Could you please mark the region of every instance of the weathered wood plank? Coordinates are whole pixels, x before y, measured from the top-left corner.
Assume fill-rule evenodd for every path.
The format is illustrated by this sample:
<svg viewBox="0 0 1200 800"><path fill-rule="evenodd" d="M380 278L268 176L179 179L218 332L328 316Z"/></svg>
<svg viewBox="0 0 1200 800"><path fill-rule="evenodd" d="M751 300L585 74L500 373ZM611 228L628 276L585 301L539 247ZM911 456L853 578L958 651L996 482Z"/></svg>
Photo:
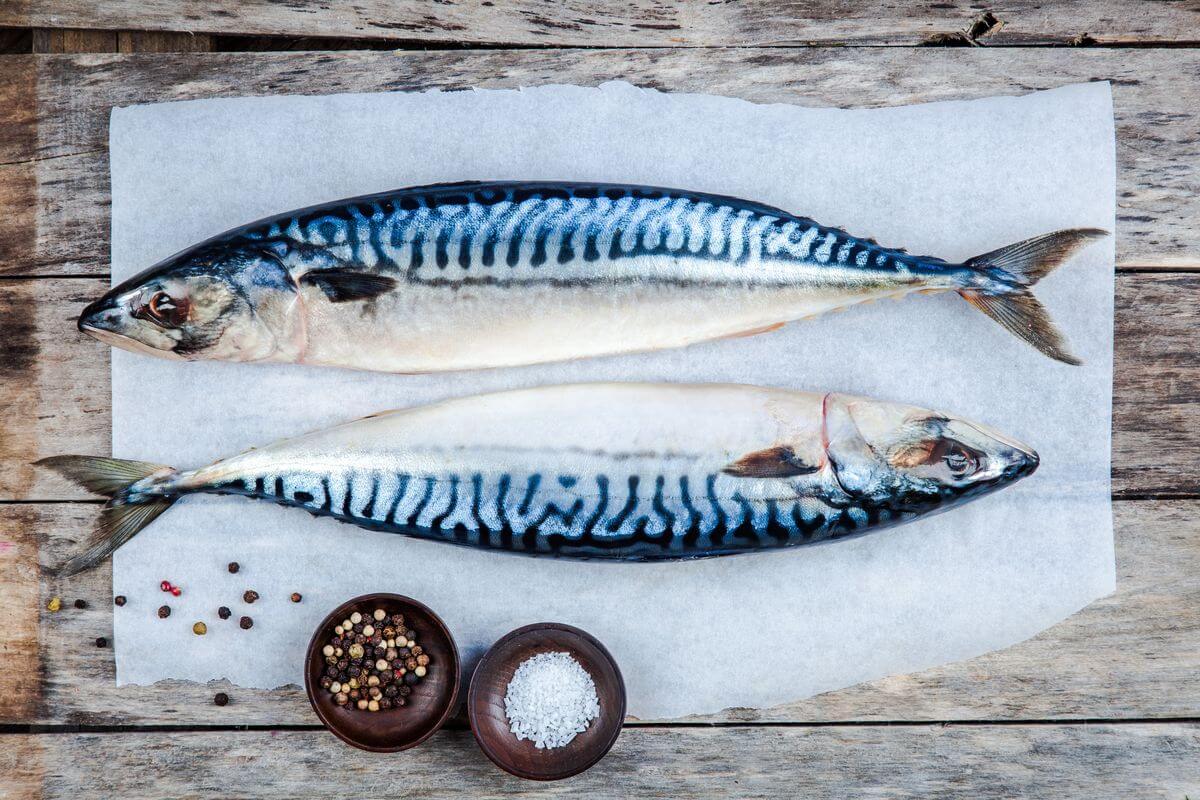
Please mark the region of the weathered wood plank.
<svg viewBox="0 0 1200 800"><path fill-rule="evenodd" d="M1115 504L1118 591L1025 643L968 661L875 681L769 710L734 709L696 721L784 722L994 720L1200 717L1200 590L1200 501L1125 501ZM96 514L96 505L63 503L0 505L0 540L13 546L0 554L0 613L7 621L5 630L37 621L40 682L28 678L39 673L27 661L21 669L0 669L0 699L33 691L37 707L0 708L0 722L57 723L92 725L159 724L312 724L316 722L301 688L268 691L172 680L148 687L115 687L112 650L95 648L95 636L111 637L113 613L151 613L158 602L132 597L125 609L112 608L111 571L107 566L70 579L40 578L31 566L35 549L43 565L57 564ZM64 608L55 614L45 610L45 601L54 594L63 597ZM211 704L215 691L227 691L234 701L222 709ZM85 598L90 607L80 610L71 606L74 598Z"/></svg>
<svg viewBox="0 0 1200 800"><path fill-rule="evenodd" d="M18 745L0 757L17 783L40 785L45 798L242 797L268 798L393 796L458 798L599 796L648 798L711 797L761 798L875 796L893 798L966 798L982 800L1028 797L1183 798L1200 792L1200 726L1193 724L1092 725L1088 726L966 726L691 729L627 728L606 758L590 771L566 781L544 784L514 779L489 764L466 730L443 731L417 749L385 758L353 749L323 731L82 734L18 737Z"/></svg>
<svg viewBox="0 0 1200 800"><path fill-rule="evenodd" d="M571 0L555 3L521 0L444 0L436 4L412 0L360 0L352 4L280 3L269 0L158 0L154 2L93 2L89 0L17 0L0 7L0 25L23 27L60 27L390 39L427 43L492 43L549 46L770 46L822 43L827 44L916 45L933 34L964 30L984 7L959 0L932 4L918 1L861 3L850 0L802 0L786 3L756 0L734 3L694 3L687 0ZM1072 43L1083 33L1102 43L1195 42L1198 9L1182 3L1146 3L1133 0L1042 3L1031 0L1008 0L990 7L1003 25L987 39L994 44Z"/></svg>
<svg viewBox="0 0 1200 800"><path fill-rule="evenodd" d="M617 78L671 91L711 92L765 102L866 107L1027 92L1079 81L1112 79L1118 135L1118 264L1137 267L1200 268L1200 192L1200 50L1143 50L831 48L801 50L786 49L583 51L378 52L160 55L155 57L106 55L5 57L0 83L33 84L37 100L36 141L24 141L0 166L0 181L37 186L35 237L30 247L28 221L0 218L0 274L102 274L108 270L109 243L107 121L113 105L237 95L506 87L562 82L590 85ZM0 120L28 113L25 107L0 104Z"/></svg>
<svg viewBox="0 0 1200 800"><path fill-rule="evenodd" d="M89 497L56 477L28 466L39 457L65 453L109 453L110 444L109 348L77 332L73 322L81 307L103 291L107 282L99 278L71 279L0 279L0 341L11 343L0 351L0 399L19 412L0 417L0 500L63 500ZM1200 494L1200 340L1196 301L1200 294L1200 274L1120 273L1117 278L1115 347L1113 483L1117 496Z"/></svg>

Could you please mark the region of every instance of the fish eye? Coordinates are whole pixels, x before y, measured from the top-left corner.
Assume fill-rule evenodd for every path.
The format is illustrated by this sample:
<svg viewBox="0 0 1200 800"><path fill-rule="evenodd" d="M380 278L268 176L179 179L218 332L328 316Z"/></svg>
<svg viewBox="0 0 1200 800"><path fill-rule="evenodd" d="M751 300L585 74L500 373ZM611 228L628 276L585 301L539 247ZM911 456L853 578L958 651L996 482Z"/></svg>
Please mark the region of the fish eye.
<svg viewBox="0 0 1200 800"><path fill-rule="evenodd" d="M167 326L177 326L186 321L187 313L187 305L186 300L174 298L166 292L161 290L154 293L148 302L135 311L135 316L150 320L160 325Z"/></svg>
<svg viewBox="0 0 1200 800"><path fill-rule="evenodd" d="M955 477L962 477L977 471L977 462L974 456L965 448L960 445L954 445L949 447L943 457L944 462Z"/></svg>

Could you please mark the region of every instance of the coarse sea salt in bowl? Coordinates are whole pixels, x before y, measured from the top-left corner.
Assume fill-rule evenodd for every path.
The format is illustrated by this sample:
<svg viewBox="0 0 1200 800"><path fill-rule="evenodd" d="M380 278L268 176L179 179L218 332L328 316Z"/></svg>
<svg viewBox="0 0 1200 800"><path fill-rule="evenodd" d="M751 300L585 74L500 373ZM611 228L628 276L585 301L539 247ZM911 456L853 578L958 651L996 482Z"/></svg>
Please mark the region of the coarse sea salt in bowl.
<svg viewBox="0 0 1200 800"><path fill-rule="evenodd" d="M521 778L546 781L563 779L585 771L604 757L619 736L626 710L626 693L620 670L608 650L591 635L575 627L557 623L538 623L514 630L497 641L478 664L471 679L467 703L470 726L483 753L500 768ZM536 734L524 739L513 732L506 708L506 696L520 666L536 656L542 657L531 663L516 684L513 699L524 708L517 710L537 721L538 709L544 704L557 706L555 692L577 692L584 690L574 711L580 721L595 716L563 746L536 747ZM592 707L586 683L567 659L551 654L566 654L584 672L594 688L596 705ZM549 738L566 736L552 730ZM539 688L535 676L545 682Z"/></svg>

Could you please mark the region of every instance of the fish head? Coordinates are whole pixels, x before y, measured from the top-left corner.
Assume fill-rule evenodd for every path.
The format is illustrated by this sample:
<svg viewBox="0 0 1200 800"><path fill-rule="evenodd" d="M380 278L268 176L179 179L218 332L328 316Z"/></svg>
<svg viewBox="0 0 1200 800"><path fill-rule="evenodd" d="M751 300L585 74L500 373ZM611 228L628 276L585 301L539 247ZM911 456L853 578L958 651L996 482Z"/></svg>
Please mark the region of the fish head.
<svg viewBox="0 0 1200 800"><path fill-rule="evenodd" d="M1040 460L1035 450L980 424L922 408L835 394L826 396L824 420L827 456L842 489L861 503L875 504L903 514L918 514L949 506L1003 487L1035 472Z"/></svg>
<svg viewBox="0 0 1200 800"><path fill-rule="evenodd" d="M213 359L247 361L268 359L281 348L280 303L285 310L296 297L295 286L277 255L269 247L257 244L200 245L176 255L118 285L83 310L77 322L80 330L99 340L130 351L179 360Z"/></svg>

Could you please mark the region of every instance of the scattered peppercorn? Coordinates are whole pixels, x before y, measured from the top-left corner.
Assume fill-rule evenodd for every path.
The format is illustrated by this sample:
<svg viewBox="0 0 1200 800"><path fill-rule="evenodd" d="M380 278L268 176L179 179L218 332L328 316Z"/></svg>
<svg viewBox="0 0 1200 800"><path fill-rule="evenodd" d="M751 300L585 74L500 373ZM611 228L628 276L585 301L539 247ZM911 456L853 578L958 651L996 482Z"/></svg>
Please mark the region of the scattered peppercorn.
<svg viewBox="0 0 1200 800"><path fill-rule="evenodd" d="M171 608L167 605L162 605L158 610L158 616L165 619L169 617L171 613Z"/></svg>
<svg viewBox="0 0 1200 800"><path fill-rule="evenodd" d="M160 582L160 590L164 592L170 592L172 587L171 582L164 580Z"/></svg>
<svg viewBox="0 0 1200 800"><path fill-rule="evenodd" d="M88 607L88 605L86 601L82 599L76 599L74 602L74 607L77 609L84 609Z"/></svg>
<svg viewBox="0 0 1200 800"><path fill-rule="evenodd" d="M122 595L118 595L114 597L114 604L119 607L126 605L126 597Z"/></svg>
<svg viewBox="0 0 1200 800"><path fill-rule="evenodd" d="M215 705L223 707L229 703L229 698L227 694L223 692L215 694L213 701Z"/></svg>
<svg viewBox="0 0 1200 800"><path fill-rule="evenodd" d="M218 608L218 614L219 618L223 620L228 619L231 615L231 611L228 607L222 606Z"/></svg>
<svg viewBox="0 0 1200 800"><path fill-rule="evenodd" d="M178 587L172 586L170 592L173 596L177 597L181 595L181 589Z"/></svg>
<svg viewBox="0 0 1200 800"><path fill-rule="evenodd" d="M244 602L251 604L255 602L259 598L259 594L253 590L248 590L244 593L243 598Z"/></svg>
<svg viewBox="0 0 1200 800"><path fill-rule="evenodd" d="M108 640L104 637L97 637L95 640L95 644L97 648L104 648L108 645Z"/></svg>
<svg viewBox="0 0 1200 800"><path fill-rule="evenodd" d="M58 612L61 608L61 598L56 596L51 598L48 602L46 607L48 611L53 612Z"/></svg>
<svg viewBox="0 0 1200 800"><path fill-rule="evenodd" d="M240 627L243 629L247 630L251 629L253 625L253 621L251 617L247 616L242 616L239 621Z"/></svg>
<svg viewBox="0 0 1200 800"><path fill-rule="evenodd" d="M200 620L193 625L192 629L194 634L199 635L205 635L207 631L207 627L205 623Z"/></svg>
<svg viewBox="0 0 1200 800"><path fill-rule="evenodd" d="M237 561L228 563L228 570L231 574L235 574L240 570L240 566Z"/></svg>
<svg viewBox="0 0 1200 800"><path fill-rule="evenodd" d="M430 657L416 652L416 631L406 627L402 614L389 615L384 609L376 609L369 614L354 612L334 628L332 636L321 650L326 664L320 683L328 691L337 705L372 712L403 707L414 686L426 675ZM397 631L405 634L403 651L398 650ZM342 658L343 651L349 658Z"/></svg>
<svg viewBox="0 0 1200 800"><path fill-rule="evenodd" d="M294 591L290 596L291 602L296 603L300 603L302 599L302 595Z"/></svg>

